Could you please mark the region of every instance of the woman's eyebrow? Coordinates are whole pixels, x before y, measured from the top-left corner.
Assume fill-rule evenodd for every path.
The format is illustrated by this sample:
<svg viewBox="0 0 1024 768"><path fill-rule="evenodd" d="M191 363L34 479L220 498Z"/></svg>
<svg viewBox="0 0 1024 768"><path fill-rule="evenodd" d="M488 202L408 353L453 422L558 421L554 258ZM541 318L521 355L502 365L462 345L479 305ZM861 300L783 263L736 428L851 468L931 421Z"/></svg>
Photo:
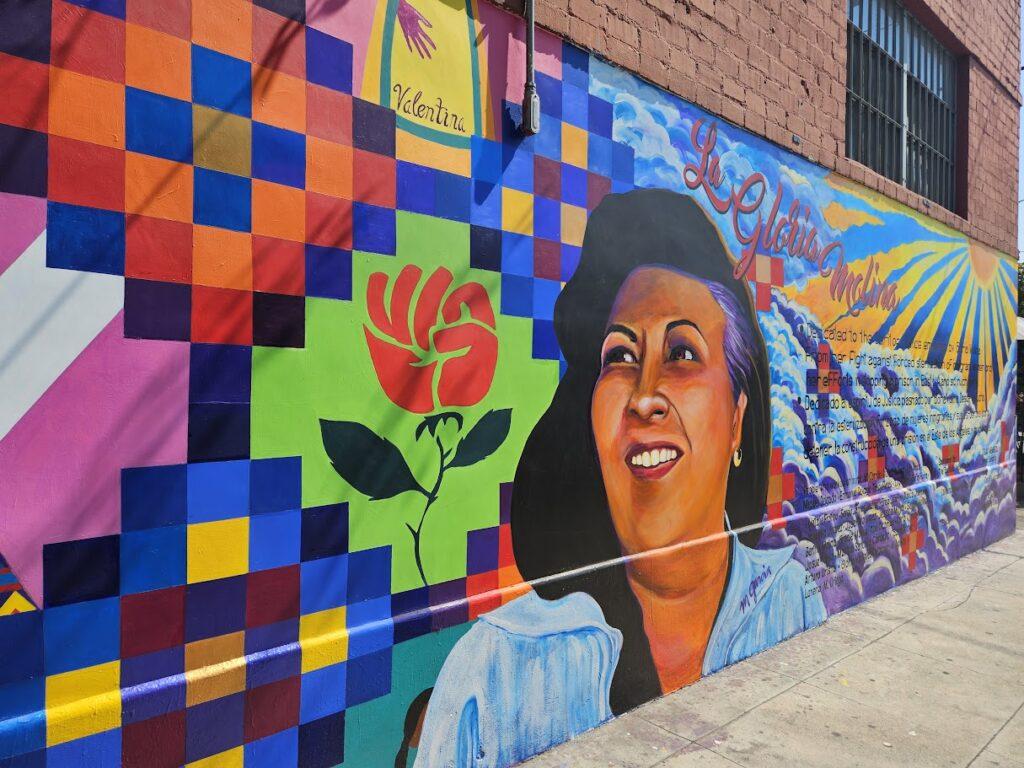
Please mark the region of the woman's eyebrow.
<svg viewBox="0 0 1024 768"><path fill-rule="evenodd" d="M633 343L637 342L637 334L632 330L626 326L619 324L611 324L606 331L606 337L614 332L618 332L628 337Z"/></svg>
<svg viewBox="0 0 1024 768"><path fill-rule="evenodd" d="M703 337L703 333L697 324L692 321L684 319L674 320L670 322L666 325L665 332L666 334L675 328L681 326L688 326L692 327Z"/></svg>

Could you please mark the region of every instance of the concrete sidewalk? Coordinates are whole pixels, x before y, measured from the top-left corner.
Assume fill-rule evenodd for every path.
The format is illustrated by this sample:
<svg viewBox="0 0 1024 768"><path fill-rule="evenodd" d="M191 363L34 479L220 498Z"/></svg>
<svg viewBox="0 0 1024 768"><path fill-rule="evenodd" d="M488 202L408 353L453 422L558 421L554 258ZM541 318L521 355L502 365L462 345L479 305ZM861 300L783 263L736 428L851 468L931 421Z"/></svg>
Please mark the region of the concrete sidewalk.
<svg viewBox="0 0 1024 768"><path fill-rule="evenodd" d="M530 768L689 768L693 767L814 768L934 766L1024 768L1024 514L1018 509L1018 533L930 575L834 617L819 627L666 697L657 700L524 764Z"/></svg>

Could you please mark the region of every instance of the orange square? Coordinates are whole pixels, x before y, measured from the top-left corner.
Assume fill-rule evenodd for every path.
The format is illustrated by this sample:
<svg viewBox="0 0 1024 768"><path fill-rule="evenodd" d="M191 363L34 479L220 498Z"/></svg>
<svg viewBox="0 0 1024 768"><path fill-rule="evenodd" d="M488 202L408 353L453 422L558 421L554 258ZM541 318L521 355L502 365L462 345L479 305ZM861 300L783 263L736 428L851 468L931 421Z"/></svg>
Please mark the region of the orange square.
<svg viewBox="0 0 1024 768"><path fill-rule="evenodd" d="M48 90L49 69L47 65L0 52L0 123L46 132L48 107L46 94Z"/></svg>
<svg viewBox="0 0 1024 768"><path fill-rule="evenodd" d="M251 234L212 227L195 225L193 229L193 253L192 268L193 284L247 290L252 290L252 241Z"/></svg>
<svg viewBox="0 0 1024 768"><path fill-rule="evenodd" d="M246 0L192 0L192 40L197 44L248 61L252 59L252 4Z"/></svg>
<svg viewBox="0 0 1024 768"><path fill-rule="evenodd" d="M117 148L125 148L125 85L80 74L51 66L49 85L49 131L54 134Z"/></svg>
<svg viewBox="0 0 1024 768"><path fill-rule="evenodd" d="M348 199L352 199L352 179L353 151L351 147L317 138L312 136L307 136L306 172L306 186L308 190L332 196Z"/></svg>
<svg viewBox="0 0 1024 768"><path fill-rule="evenodd" d="M303 133L306 129L306 83L302 80L274 70L252 65L252 115L254 120Z"/></svg>
<svg viewBox="0 0 1024 768"><path fill-rule="evenodd" d="M253 301L251 292L230 289L193 285L192 290L192 303L191 336L193 342L252 345L252 309Z"/></svg>
<svg viewBox="0 0 1024 768"><path fill-rule="evenodd" d="M125 212L184 222L191 222L193 210L193 170L191 166L128 151L126 155Z"/></svg>
<svg viewBox="0 0 1024 768"><path fill-rule="evenodd" d="M191 55L189 42L143 26L128 24L126 28L126 83L138 88L187 101L191 95Z"/></svg>
<svg viewBox="0 0 1024 768"><path fill-rule="evenodd" d="M301 242L305 241L305 193L301 190L256 179L252 180L252 233Z"/></svg>
<svg viewBox="0 0 1024 768"><path fill-rule="evenodd" d="M185 648L186 705L191 706L245 690L246 684L246 669L243 631L188 643Z"/></svg>

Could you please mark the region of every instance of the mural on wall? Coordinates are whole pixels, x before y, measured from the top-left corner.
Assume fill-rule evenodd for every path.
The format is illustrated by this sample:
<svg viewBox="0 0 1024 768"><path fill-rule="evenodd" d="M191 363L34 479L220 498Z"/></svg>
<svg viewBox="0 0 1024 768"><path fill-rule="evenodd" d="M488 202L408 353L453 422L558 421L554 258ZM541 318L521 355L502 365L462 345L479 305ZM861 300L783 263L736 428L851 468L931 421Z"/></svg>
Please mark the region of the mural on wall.
<svg viewBox="0 0 1024 768"><path fill-rule="evenodd" d="M0 762L24 765L507 766L948 563L1012 531L1016 381L1013 260L894 202L798 158L541 31L537 34L541 133L527 138L517 130L524 69L521 20L477 0L35 0L3 4L0 22L0 321L0 648Z"/></svg>

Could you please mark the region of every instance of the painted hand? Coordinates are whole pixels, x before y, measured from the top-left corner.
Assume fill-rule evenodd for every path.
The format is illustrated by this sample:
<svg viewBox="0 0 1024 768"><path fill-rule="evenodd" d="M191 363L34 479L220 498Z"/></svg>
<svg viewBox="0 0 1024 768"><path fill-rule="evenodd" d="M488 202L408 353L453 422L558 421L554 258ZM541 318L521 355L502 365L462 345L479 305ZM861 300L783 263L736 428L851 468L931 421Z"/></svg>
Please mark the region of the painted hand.
<svg viewBox="0 0 1024 768"><path fill-rule="evenodd" d="M432 57L432 50L436 50L436 45L425 30L433 26L429 20L406 0L399 0L397 12L397 18L410 51L415 50L423 58L428 59Z"/></svg>

